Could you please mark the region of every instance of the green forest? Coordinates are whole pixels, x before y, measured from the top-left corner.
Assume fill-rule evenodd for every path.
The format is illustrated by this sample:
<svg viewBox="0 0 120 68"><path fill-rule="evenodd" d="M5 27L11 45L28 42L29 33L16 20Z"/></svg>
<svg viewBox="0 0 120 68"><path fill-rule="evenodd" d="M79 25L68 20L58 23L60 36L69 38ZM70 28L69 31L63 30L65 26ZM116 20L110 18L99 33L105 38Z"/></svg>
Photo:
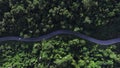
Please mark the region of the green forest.
<svg viewBox="0 0 120 68"><path fill-rule="evenodd" d="M120 37L120 1L118 0L66 0L0 0L0 39L1 37L12 36L19 36L25 38L39 37L40 36L45 35L52 32L56 30L70 30L72 31L81 33L94 38L102 40L106 40ZM38 42L32 42L10 41L6 41L0 42L0 68L119 68L120 66L120 43L116 43L111 45L106 46L94 43L84 39L71 35L67 35L61 34L62 35L57 35L47 40L43 40Z"/></svg>

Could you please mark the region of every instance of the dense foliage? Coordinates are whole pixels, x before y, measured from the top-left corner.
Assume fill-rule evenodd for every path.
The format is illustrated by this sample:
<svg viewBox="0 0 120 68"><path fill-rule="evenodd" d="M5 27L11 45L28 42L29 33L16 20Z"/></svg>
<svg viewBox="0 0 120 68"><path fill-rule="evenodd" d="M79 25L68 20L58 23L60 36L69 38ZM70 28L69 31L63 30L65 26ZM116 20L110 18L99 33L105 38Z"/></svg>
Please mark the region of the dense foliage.
<svg viewBox="0 0 120 68"><path fill-rule="evenodd" d="M40 43L31 43L13 42L7 42L9 43L3 42L5 43L1 44L0 49L2 52L1 56L1 60L0 62L4 64L0 64L3 68L37 68L99 68L103 67L107 68L120 67L120 54L118 54L115 52L113 51L117 48L114 46L109 46L106 48L105 46L104 48L97 45L92 46L94 45L92 44L86 45L86 41L79 39L72 39L68 41L58 40L54 40L52 39L47 41L43 41Z"/></svg>
<svg viewBox="0 0 120 68"><path fill-rule="evenodd" d="M51 32L52 31L61 29L65 29L80 32L93 37L100 39L107 39L111 38L120 37L120 1L116 0L63 0L0 0L0 37L5 36L21 36L26 38L33 37L37 37ZM120 53L119 46L115 46L116 45L120 45L119 43L112 46L100 46L96 44L89 42L85 40L79 39L73 36L60 35L48 40L32 43L19 42L13 41L4 42L0 42L0 68L53 68L103 68L101 67L109 68L113 68L120 67Z"/></svg>
<svg viewBox="0 0 120 68"><path fill-rule="evenodd" d="M82 32L86 33L87 35L87 31L89 33L97 33L102 35L103 33L102 39L106 38L106 34L110 38L112 33L118 34L119 31L120 33L120 27L115 25L116 24L119 25L120 17L120 2L116 0L68 0L70 1L62 0L22 0L0 0L0 36L9 35L14 35L28 37L34 36L38 36L47 32L50 32L54 30L63 29L67 29L76 31L80 31L83 30ZM111 30L111 25L113 25L117 28ZM103 31L102 27L106 27L106 29L103 29L107 31L105 34ZM92 35L95 36L96 34ZM115 36L117 35L112 35ZM101 32L98 32L99 31Z"/></svg>

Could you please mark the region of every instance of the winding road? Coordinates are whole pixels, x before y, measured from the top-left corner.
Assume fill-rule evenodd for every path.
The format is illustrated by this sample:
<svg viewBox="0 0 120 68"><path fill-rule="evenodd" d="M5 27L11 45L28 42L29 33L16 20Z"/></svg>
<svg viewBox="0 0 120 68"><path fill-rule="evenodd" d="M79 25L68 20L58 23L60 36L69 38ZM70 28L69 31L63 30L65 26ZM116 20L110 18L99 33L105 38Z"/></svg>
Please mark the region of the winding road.
<svg viewBox="0 0 120 68"><path fill-rule="evenodd" d="M13 41L18 41L31 42L35 42L49 39L50 38L57 35L64 34L74 35L80 38L93 42L97 44L104 45L109 45L117 43L120 43L120 38L118 38L107 40L99 40L88 36L77 32L75 32L68 30L59 30L52 32L48 34L35 38L25 38L17 36L13 36L3 37L0 38L0 42L4 41L15 40Z"/></svg>

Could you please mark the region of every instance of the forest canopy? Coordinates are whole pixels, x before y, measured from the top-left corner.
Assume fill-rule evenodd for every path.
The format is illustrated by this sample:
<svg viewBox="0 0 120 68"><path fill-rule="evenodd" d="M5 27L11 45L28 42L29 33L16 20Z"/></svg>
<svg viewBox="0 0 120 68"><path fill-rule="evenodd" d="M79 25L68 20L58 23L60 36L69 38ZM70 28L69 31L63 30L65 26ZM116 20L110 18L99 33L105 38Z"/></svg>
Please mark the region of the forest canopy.
<svg viewBox="0 0 120 68"><path fill-rule="evenodd" d="M115 38L120 37L120 1L118 0L0 0L0 37L13 36L18 36L26 38L37 37L44 35L56 30L70 30L75 32L79 32L92 37L103 40ZM37 42L33 42L25 43L27 42L14 41L0 42L0 68L116 68L120 67L120 47L120 43L115 44L107 46L99 45L77 37L69 35L59 35L50 39Z"/></svg>

